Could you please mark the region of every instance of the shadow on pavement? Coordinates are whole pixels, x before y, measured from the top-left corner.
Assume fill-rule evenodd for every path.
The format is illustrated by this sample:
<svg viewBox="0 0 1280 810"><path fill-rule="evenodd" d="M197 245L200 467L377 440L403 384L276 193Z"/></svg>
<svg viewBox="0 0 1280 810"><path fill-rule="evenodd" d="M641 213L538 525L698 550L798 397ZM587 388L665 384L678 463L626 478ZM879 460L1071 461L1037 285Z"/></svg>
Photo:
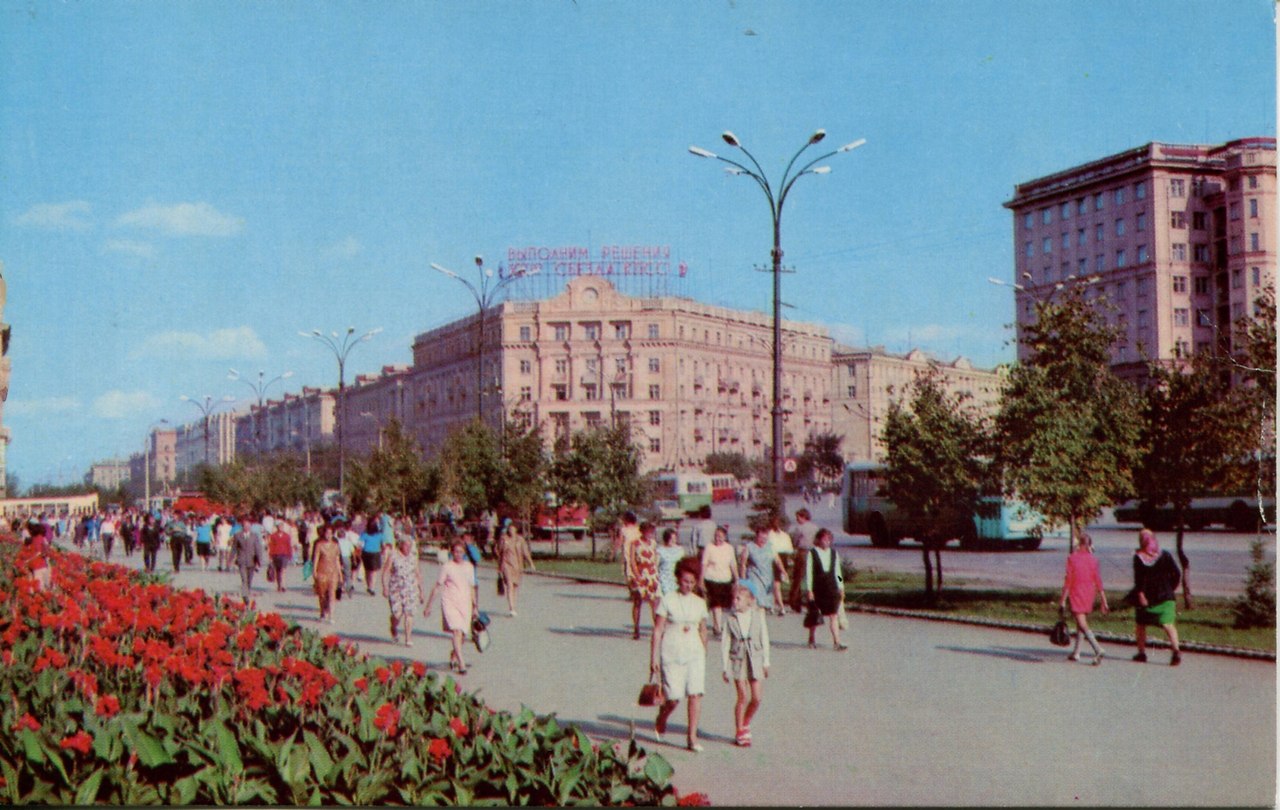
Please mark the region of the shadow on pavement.
<svg viewBox="0 0 1280 810"><path fill-rule="evenodd" d="M954 652L1002 658L1029 663L1044 663L1045 659L1041 651L1035 650L1004 647L982 648L976 648L949 646L940 645L937 649Z"/></svg>
<svg viewBox="0 0 1280 810"><path fill-rule="evenodd" d="M579 627L557 628L547 628L550 632L562 635L597 637L611 637L621 639L631 639L632 633L631 629L618 628ZM647 642L649 635L646 628L642 628L641 640Z"/></svg>
<svg viewBox="0 0 1280 810"><path fill-rule="evenodd" d="M626 596L619 596L581 593L556 593L555 596L560 598L579 599L604 601L619 602L628 602L631 600Z"/></svg>

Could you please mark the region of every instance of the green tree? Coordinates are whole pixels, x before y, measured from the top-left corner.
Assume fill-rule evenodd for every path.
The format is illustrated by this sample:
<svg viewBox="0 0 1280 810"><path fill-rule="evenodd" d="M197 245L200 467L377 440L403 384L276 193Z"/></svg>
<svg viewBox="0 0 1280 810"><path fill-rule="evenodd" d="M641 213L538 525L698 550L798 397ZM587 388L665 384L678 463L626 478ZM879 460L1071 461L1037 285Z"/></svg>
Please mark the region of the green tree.
<svg viewBox="0 0 1280 810"><path fill-rule="evenodd" d="M1189 574L1191 562L1184 548L1184 529L1189 519L1188 511L1193 499L1220 486L1226 471L1248 457L1252 446L1252 434L1238 397L1231 397L1220 365L1200 354L1182 370L1154 362L1149 369L1149 384L1143 392L1143 423L1140 444L1144 453L1134 475L1137 492L1144 502L1154 506L1169 503L1173 510L1177 553L1183 572L1182 581L1184 604L1189 609L1193 606Z"/></svg>
<svg viewBox="0 0 1280 810"><path fill-rule="evenodd" d="M702 467L707 474L727 474L744 481L748 480L756 475L756 469L752 462L743 454L739 452L720 451L707 454Z"/></svg>
<svg viewBox="0 0 1280 810"><path fill-rule="evenodd" d="M1019 340L1030 353L1028 361L1012 366L997 420L999 450L997 459L1006 492L1015 493L1043 515L1050 525L1068 525L1073 549L1080 531L1104 506L1134 496L1133 472L1139 460L1140 419L1137 393L1132 385L1114 376L1109 367L1110 350L1118 331L1106 324L1102 313L1084 298L1083 285L1073 285L1056 301L1052 298L1035 303L1037 320L1027 326Z"/></svg>
<svg viewBox="0 0 1280 810"><path fill-rule="evenodd" d="M496 509L503 500L505 476L505 467L500 439L489 426L477 419L473 420L451 433L446 439L439 456L441 494L462 504L466 511L474 513L489 509Z"/></svg>
<svg viewBox="0 0 1280 810"><path fill-rule="evenodd" d="M1252 565L1249 569L1244 593L1233 603L1234 626L1238 628L1263 627L1275 627L1276 621L1275 565L1265 559L1265 543L1260 533L1251 544Z"/></svg>
<svg viewBox="0 0 1280 810"><path fill-rule="evenodd" d="M575 432L561 451L555 453L551 462L551 478L554 490L562 501L580 503L587 506L593 518L593 557L595 529L601 522L614 523L625 510L646 508L652 502L652 494L640 472L643 453L633 441L629 427L625 423Z"/></svg>
<svg viewBox="0 0 1280 810"><path fill-rule="evenodd" d="M986 423L976 410L968 405L968 395L948 395L944 390L937 370L917 375L911 386L910 403L892 402L884 426L886 495L918 525L926 580L926 600L932 604L941 596L943 580L941 551L948 540L973 532L973 515L989 483L988 462L984 460L989 448Z"/></svg>
<svg viewBox="0 0 1280 810"><path fill-rule="evenodd" d="M436 471L424 461L416 440L403 428L398 420L392 418L382 430L380 443L364 461L354 461L348 473L348 493L355 509L394 512L404 515L414 514L436 498L438 483Z"/></svg>
<svg viewBox="0 0 1280 810"><path fill-rule="evenodd" d="M828 482L839 479L844 470L844 459L840 449L844 436L831 432L825 432L809 436L805 442L804 450L797 462L797 476L803 479L814 478Z"/></svg>
<svg viewBox="0 0 1280 810"><path fill-rule="evenodd" d="M507 421L504 426L501 451L503 463L503 493L506 504L520 514L526 523L531 520L534 512L542 503L549 488L547 478L549 470L549 462L540 428L536 425L526 425L513 421Z"/></svg>
<svg viewBox="0 0 1280 810"><path fill-rule="evenodd" d="M315 509L319 504L322 487L319 480L306 474L304 466L297 458L287 455L257 457L250 462L238 459L230 464L220 466L206 465L201 468L198 483L200 490L212 501L238 508L257 511L281 509L299 505Z"/></svg>
<svg viewBox="0 0 1280 810"><path fill-rule="evenodd" d="M1237 355L1233 360L1242 384L1233 389L1232 394L1237 401L1246 421L1250 426L1252 447L1248 459L1231 470L1226 486L1238 492L1254 492L1259 499L1275 496L1276 471L1276 305L1274 288L1266 287L1255 300L1253 318L1243 318L1235 324Z"/></svg>

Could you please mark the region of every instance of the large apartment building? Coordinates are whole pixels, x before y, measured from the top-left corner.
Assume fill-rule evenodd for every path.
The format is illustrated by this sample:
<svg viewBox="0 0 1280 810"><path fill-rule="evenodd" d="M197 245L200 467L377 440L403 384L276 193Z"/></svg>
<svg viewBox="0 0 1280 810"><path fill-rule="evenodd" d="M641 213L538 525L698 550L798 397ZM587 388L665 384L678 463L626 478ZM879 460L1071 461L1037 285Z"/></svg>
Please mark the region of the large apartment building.
<svg viewBox="0 0 1280 810"><path fill-rule="evenodd" d="M1120 338L1113 348L1112 367L1119 376L1139 380L1145 377L1147 360L1175 361L1194 352L1231 352L1234 324L1252 313L1258 292L1276 283L1276 141L1272 138L1248 138L1214 146L1153 143L1015 186L1015 197L1004 204L1013 214L1018 334L1034 319L1034 302L1070 284L1088 283L1086 295L1106 308L1108 322L1119 329Z"/></svg>

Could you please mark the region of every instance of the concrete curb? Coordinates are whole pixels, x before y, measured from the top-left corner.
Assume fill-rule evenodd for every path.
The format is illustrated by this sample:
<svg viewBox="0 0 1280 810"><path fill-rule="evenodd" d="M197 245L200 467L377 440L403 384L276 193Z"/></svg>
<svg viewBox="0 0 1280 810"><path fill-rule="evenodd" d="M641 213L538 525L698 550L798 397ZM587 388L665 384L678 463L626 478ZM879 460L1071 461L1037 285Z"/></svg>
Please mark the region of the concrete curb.
<svg viewBox="0 0 1280 810"><path fill-rule="evenodd" d="M846 611L902 618L946 622L1047 635L1053 626L1024 622L1018 622L969 616L958 616L930 611L921 611L858 605L846 605ZM1213 654L1276 663L1277 657L1276 652L1187 641L1180 645L1183 651ZM535 571L525 573L531 576L541 576L591 584L610 585L621 588L626 586L615 581L586 576ZM1099 640L1121 644L1136 645L1136 640L1133 636L1113 633L1094 632ZM1166 640L1148 638L1147 645L1153 648L1166 648L1170 646Z"/></svg>

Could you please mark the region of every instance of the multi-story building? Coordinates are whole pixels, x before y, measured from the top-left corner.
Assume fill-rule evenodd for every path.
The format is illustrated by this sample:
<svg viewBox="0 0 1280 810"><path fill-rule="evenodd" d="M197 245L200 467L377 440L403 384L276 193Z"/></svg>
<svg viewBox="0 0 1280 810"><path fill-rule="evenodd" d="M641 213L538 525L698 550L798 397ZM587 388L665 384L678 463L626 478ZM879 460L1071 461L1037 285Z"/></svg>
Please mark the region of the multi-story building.
<svg viewBox="0 0 1280 810"><path fill-rule="evenodd" d="M237 415L235 431L237 453L244 454L284 450L302 452L333 442L335 422L335 392L314 387L304 387L299 394L285 393L280 400L267 400L260 409L255 402L248 413Z"/></svg>
<svg viewBox="0 0 1280 810"><path fill-rule="evenodd" d="M1014 198L1004 204L1014 213L1018 334L1034 319L1034 302L1070 284L1089 283L1086 295L1107 308L1107 320L1120 331L1112 353L1112 366L1118 375L1138 381L1145 377L1147 360L1174 361L1193 352L1231 352L1234 324L1252 313L1259 291L1274 285L1276 272L1276 141L1272 138L1248 138L1214 146L1153 143L1016 186Z"/></svg>
<svg viewBox="0 0 1280 810"><path fill-rule="evenodd" d="M212 414L176 428L176 444L175 457L177 473L182 473L207 463L216 467L234 462L236 447L236 424L241 415L234 412L223 412Z"/></svg>
<svg viewBox="0 0 1280 810"><path fill-rule="evenodd" d="M131 460L113 459L93 463L84 477L84 484L106 490L115 489L131 479Z"/></svg>
<svg viewBox="0 0 1280 810"><path fill-rule="evenodd" d="M346 387L339 413L346 418L343 428L343 442L347 453L366 454L381 443L382 432L393 418L408 430L409 424L409 367L404 365L386 365L376 374L359 374L352 385Z"/></svg>
<svg viewBox="0 0 1280 810"><path fill-rule="evenodd" d="M886 449L881 438L885 418L892 403L903 401L910 396L909 387L916 376L933 370L937 372L945 391L968 394L970 404L982 412L993 414L999 405L1002 377L998 370L977 369L963 356L949 363L942 362L917 349L901 355L888 353L882 346L861 349L836 345L832 351L832 431L843 437L842 452L847 460L883 461Z"/></svg>
<svg viewBox="0 0 1280 810"><path fill-rule="evenodd" d="M450 431L478 416L495 425L503 416L542 424L550 442L565 438L573 431L614 422L628 422L645 451L645 469L696 467L712 452L740 452L750 457L765 456L771 436L772 360L772 320L764 314L711 306L675 296L635 297L621 294L603 277L585 276L570 280L562 294L543 300L506 302L485 312L482 342L480 313L419 335L413 343L413 366L397 390L408 388L409 403L403 419L429 453L439 448ZM783 392L785 453L800 452L807 436L831 430L830 371L831 341L824 328L810 324L783 322ZM483 353L483 373L476 373Z"/></svg>
<svg viewBox="0 0 1280 810"><path fill-rule="evenodd" d="M153 429L147 438L146 447L143 453L131 455L129 461L130 468L129 475L131 489L140 495L148 485L153 493L175 481L177 473L177 430L171 427Z"/></svg>

